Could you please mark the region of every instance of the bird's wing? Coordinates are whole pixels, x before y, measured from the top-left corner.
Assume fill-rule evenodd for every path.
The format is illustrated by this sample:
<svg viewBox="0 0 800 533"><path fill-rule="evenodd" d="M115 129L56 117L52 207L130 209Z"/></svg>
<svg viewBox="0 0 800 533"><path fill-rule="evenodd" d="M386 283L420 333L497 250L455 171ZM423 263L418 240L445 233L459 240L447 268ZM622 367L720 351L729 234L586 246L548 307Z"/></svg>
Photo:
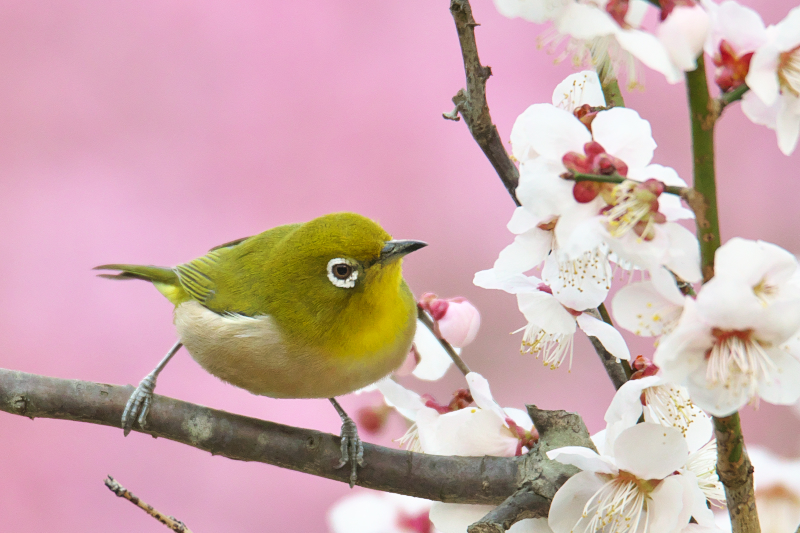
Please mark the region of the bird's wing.
<svg viewBox="0 0 800 533"><path fill-rule="evenodd" d="M265 293L264 274L260 267L265 264L276 244L300 225L292 224L277 227L257 235L229 242L211 249L207 254L189 262L179 265L174 269L183 288L192 298L211 310L220 314L234 313L252 316L263 314Z"/></svg>

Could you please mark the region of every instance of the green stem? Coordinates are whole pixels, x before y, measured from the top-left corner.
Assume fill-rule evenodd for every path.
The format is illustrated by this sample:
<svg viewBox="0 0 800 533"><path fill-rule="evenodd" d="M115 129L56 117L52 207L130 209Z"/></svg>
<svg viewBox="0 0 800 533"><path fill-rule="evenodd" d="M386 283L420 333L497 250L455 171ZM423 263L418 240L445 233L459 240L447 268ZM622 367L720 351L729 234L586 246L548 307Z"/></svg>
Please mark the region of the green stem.
<svg viewBox="0 0 800 533"><path fill-rule="evenodd" d="M716 191L714 157L714 127L719 114L720 105L710 98L705 70L704 57L700 55L696 70L685 73L691 120L694 179L694 189L700 196L693 208L696 215L697 232L700 245L702 274L704 283L714 277L714 255L720 244L720 238ZM761 533L755 502L752 469L745 447L738 412L726 417L713 417L717 442L717 472L724 487L733 533Z"/></svg>
<svg viewBox="0 0 800 533"><path fill-rule="evenodd" d="M743 84L738 87L730 92L724 93L718 98L720 112L728 105L739 100L741 100L744 95L750 88L745 84Z"/></svg>
<svg viewBox="0 0 800 533"><path fill-rule="evenodd" d="M618 81L615 77L608 76L602 84L602 89L606 102L607 107L625 107L624 100L622 96ZM604 78L600 75L601 80Z"/></svg>
<svg viewBox="0 0 800 533"><path fill-rule="evenodd" d="M694 169L694 188L704 199L704 208L695 211L698 237L700 244L702 273L704 283L714 276L714 253L720 245L720 237L716 193L713 131L717 116L714 102L709 95L705 70L704 59L702 55L698 58L698 68L686 74L686 79L692 131L692 145Z"/></svg>
<svg viewBox="0 0 800 533"><path fill-rule="evenodd" d="M616 173L612 175L600 175L580 173L573 173L564 178L578 182L585 181L619 184L629 179ZM687 188L675 186L666 186L665 184L664 192L679 196L683 196L687 194L688 190Z"/></svg>

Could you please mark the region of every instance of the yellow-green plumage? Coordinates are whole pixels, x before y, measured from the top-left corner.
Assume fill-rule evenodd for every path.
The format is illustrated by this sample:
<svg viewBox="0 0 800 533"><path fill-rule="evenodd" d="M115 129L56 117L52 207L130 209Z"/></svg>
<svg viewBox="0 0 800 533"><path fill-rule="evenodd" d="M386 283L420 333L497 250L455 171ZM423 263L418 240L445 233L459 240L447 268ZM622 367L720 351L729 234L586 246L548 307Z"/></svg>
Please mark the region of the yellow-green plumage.
<svg viewBox="0 0 800 533"><path fill-rule="evenodd" d="M390 373L402 363L410 348L416 324L416 303L402 276L400 257L382 260L381 252L391 238L379 225L360 215L340 212L307 222L277 227L260 234L212 249L207 255L173 268L130 265L107 265L97 268L122 270L114 279L148 279L175 305L175 322L180 338L194 358L209 372L251 392L274 397L331 397L356 390ZM358 275L350 289L334 285L329 277L330 261L338 257L352 262Z"/></svg>

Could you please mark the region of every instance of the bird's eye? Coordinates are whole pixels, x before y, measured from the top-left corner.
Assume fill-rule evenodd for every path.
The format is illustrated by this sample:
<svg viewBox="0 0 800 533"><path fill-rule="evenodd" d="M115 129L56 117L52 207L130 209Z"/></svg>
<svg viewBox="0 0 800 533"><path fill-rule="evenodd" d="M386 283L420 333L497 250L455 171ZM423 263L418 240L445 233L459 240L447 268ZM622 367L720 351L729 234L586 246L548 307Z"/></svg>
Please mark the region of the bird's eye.
<svg viewBox="0 0 800 533"><path fill-rule="evenodd" d="M358 272L355 262L349 259L343 258L334 258L329 261L327 267L327 275L332 284L341 288L353 288L358 277Z"/></svg>

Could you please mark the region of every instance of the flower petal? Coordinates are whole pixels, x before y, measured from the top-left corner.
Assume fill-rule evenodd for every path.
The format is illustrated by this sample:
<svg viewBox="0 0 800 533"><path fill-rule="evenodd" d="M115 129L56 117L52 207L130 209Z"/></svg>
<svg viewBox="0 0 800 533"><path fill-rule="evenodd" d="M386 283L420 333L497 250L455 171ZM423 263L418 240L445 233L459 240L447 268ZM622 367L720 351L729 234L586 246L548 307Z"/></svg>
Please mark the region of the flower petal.
<svg viewBox="0 0 800 533"><path fill-rule="evenodd" d="M553 498L548 515L548 524L555 533L571 533L575 531L583 531L586 527L588 519L583 517L583 510L587 503L600 489L604 484L604 480L592 472L584 471L571 476L559 489Z"/></svg>
<svg viewBox="0 0 800 533"><path fill-rule="evenodd" d="M606 103L599 78L596 72L592 70L587 70L570 75L555 87L552 97L552 101L553 105L562 109L572 112L583 105L588 105L594 107L605 107Z"/></svg>
<svg viewBox="0 0 800 533"><path fill-rule="evenodd" d="M680 431L675 428L645 422L634 426L620 433L614 444L614 456L617 467L633 474L641 479L664 479L685 464L689 454L688 446Z"/></svg>
<svg viewBox="0 0 800 533"><path fill-rule="evenodd" d="M407 389L389 377L379 380L375 385L383 395L386 404L393 407L406 418L413 421L416 420L417 412L425 406L420 396L415 392Z"/></svg>
<svg viewBox="0 0 800 533"><path fill-rule="evenodd" d="M613 355L619 359L630 360L630 353L626 344L621 334L612 326L585 313L575 318L581 329L588 335L597 338L606 349Z"/></svg>
<svg viewBox="0 0 800 533"><path fill-rule="evenodd" d="M687 524L679 522L682 517L684 487L680 481L675 476L671 476L661 482L650 495L651 499L649 507L649 533L670 533L680 529ZM688 523L688 516L685 521Z"/></svg>
<svg viewBox="0 0 800 533"><path fill-rule="evenodd" d="M428 328L425 324L418 320L414 341L415 348L420 357L420 361L412 373L416 377L423 380L434 381L439 379L445 374L452 364L452 360L439 341L436 337Z"/></svg>
<svg viewBox="0 0 800 533"><path fill-rule="evenodd" d="M549 104L534 104L524 111L515 122L510 135L513 156L521 162L541 156L560 162L563 155L572 151L583 153L583 145L591 140L591 134L583 124L569 112Z"/></svg>
<svg viewBox="0 0 800 533"><path fill-rule="evenodd" d="M639 336L658 336L664 333L665 328L671 328L676 324L682 310L682 305L677 305L663 296L650 281L644 281L629 284L617 291L612 301L612 311L617 324Z"/></svg>
<svg viewBox="0 0 800 533"><path fill-rule="evenodd" d="M575 466L586 472L606 474L611 474L616 473L616 468L605 458L599 455L594 451L588 448L580 446L569 446L547 451L548 459Z"/></svg>
<svg viewBox="0 0 800 533"><path fill-rule="evenodd" d="M786 405L795 403L800 397L800 362L793 355L778 347L769 350L772 362L776 366L776 370L770 373L771 381L763 380L758 384L758 394L765 401L773 404Z"/></svg>
<svg viewBox="0 0 800 533"><path fill-rule="evenodd" d="M475 402L481 409L493 412L504 425L505 423L506 414L493 398L488 381L481 375L475 372L471 372L466 375L466 379L472 396Z"/></svg>
<svg viewBox="0 0 800 533"><path fill-rule="evenodd" d="M537 292L521 293L517 295L519 309L523 314L528 322L535 325L551 334L573 334L576 329L576 322L572 315L551 295L537 290Z"/></svg>
<svg viewBox="0 0 800 533"><path fill-rule="evenodd" d="M656 144L652 137L650 123L645 120L633 109L617 107L612 109L598 113L592 123L593 138L605 148L606 152L623 160L630 168L645 167L650 163Z"/></svg>
<svg viewBox="0 0 800 533"><path fill-rule="evenodd" d="M668 51L660 40L648 32L638 30L628 29L616 32L615 37L620 46L650 68L664 75L668 83L674 84L683 81L683 71L674 65Z"/></svg>

